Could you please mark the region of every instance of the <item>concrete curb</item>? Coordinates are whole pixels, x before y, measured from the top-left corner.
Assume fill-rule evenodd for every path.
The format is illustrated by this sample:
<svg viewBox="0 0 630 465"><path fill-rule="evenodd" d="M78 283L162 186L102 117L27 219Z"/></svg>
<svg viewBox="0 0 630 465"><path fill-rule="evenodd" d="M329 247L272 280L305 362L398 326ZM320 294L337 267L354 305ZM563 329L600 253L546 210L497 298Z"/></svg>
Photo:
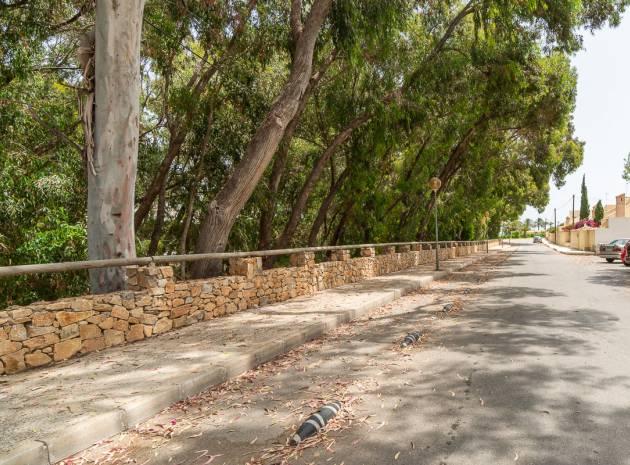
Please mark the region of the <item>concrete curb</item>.
<svg viewBox="0 0 630 465"><path fill-rule="evenodd" d="M569 249L565 247L558 246L549 242L545 239L543 239L542 243L551 249L559 253L567 255L586 256L591 256L596 254L593 252L577 250Z"/></svg>
<svg viewBox="0 0 630 465"><path fill-rule="evenodd" d="M365 302L354 308L323 318L316 323L297 329L284 337L282 341L269 341L253 346L252 352L231 358L228 366L214 366L204 373L166 387L159 391L133 400L108 412L81 416L77 421L60 431L38 440L26 440L0 458L0 465L51 465L83 450L100 441L120 433L151 417L173 404L220 384L279 356L311 340L319 338L341 325L356 319L381 306L392 302L409 293L426 287L435 280L441 279L483 259L489 255L483 254L456 265L453 270L443 271L419 278L418 283L405 285L387 292L384 296Z"/></svg>

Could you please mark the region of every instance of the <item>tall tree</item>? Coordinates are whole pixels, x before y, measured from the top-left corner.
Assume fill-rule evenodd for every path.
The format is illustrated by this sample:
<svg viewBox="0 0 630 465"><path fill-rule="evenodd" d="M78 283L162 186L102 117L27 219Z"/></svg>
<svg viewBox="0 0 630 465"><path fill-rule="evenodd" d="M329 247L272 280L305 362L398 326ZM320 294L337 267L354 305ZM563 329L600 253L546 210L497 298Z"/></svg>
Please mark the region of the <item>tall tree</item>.
<svg viewBox="0 0 630 465"><path fill-rule="evenodd" d="M630 183L630 153L629 153L624 162L624 167L622 177L626 182Z"/></svg>
<svg viewBox="0 0 630 465"><path fill-rule="evenodd" d="M102 259L135 257L134 208L139 135L140 69L140 48L144 0L98 0L96 8L94 74L95 97L94 114L94 147L93 154L89 152L87 163L88 189L87 215L88 219L88 254L90 259ZM93 293L104 293L124 288L125 277L123 268L116 267L90 270L91 289Z"/></svg>
<svg viewBox="0 0 630 465"><path fill-rule="evenodd" d="M605 212L604 213L604 208L602 204L601 200L599 200L596 205L594 212L594 220L599 223L603 220Z"/></svg>
<svg viewBox="0 0 630 465"><path fill-rule="evenodd" d="M207 211L200 227L196 248L196 253L225 251L231 229L242 208L249 199L276 151L288 125L297 112L311 77L315 44L331 6L332 0L314 0L305 23L301 23L302 9L301 1L295 0L292 3L291 22L296 44L291 72L281 94L254 134L242 159L215 198L208 204ZM206 262L198 261L192 268L192 275L198 277L219 272L221 263L214 261Z"/></svg>
<svg viewBox="0 0 630 465"><path fill-rule="evenodd" d="M588 195L587 188L585 180L585 175L584 173L581 188L580 214L580 219L583 220L588 219L590 215L590 208L588 199Z"/></svg>

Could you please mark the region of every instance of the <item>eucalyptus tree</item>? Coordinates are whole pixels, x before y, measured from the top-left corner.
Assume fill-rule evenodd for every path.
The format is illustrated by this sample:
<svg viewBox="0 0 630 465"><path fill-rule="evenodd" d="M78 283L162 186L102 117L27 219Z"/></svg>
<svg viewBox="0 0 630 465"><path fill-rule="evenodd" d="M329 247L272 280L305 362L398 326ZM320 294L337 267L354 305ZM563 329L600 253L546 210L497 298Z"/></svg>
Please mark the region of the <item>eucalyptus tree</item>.
<svg viewBox="0 0 630 465"><path fill-rule="evenodd" d="M88 196L87 205L88 255L90 259L127 258L136 256L134 224L136 173L139 140L140 100L140 49L144 0L129 0L121 3L116 0L99 0L96 4L96 13L93 72L88 64L84 67L88 76L93 73L94 85L94 107L89 99L85 110L89 115L93 110L93 150L90 145L88 134L87 161ZM91 289L93 293L104 293L124 288L125 280L124 269L119 267L94 269L90 271Z"/></svg>

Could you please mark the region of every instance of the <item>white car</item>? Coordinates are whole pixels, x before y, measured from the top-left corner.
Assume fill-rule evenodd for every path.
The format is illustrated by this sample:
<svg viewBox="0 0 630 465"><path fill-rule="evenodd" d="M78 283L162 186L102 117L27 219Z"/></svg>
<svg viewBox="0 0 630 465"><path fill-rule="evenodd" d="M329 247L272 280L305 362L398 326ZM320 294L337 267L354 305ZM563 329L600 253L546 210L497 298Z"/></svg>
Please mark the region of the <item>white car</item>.
<svg viewBox="0 0 630 465"><path fill-rule="evenodd" d="M624 239L616 239L607 244L600 244L599 249L599 256L600 256L610 263L621 259L621 254L625 246L630 240L626 238Z"/></svg>

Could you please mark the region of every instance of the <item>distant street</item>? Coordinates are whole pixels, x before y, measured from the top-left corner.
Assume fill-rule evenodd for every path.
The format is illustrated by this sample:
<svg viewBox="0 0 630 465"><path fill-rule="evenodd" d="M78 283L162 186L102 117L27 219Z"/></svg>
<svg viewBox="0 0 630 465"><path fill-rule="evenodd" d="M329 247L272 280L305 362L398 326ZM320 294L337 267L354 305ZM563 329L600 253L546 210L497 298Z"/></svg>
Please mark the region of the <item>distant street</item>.
<svg viewBox="0 0 630 465"><path fill-rule="evenodd" d="M76 463L114 463L120 456L140 463L203 464L393 464L465 465L524 464L559 465L630 465L630 268L595 258L559 255L542 245L513 241L513 253L498 256L438 283L425 292L407 296L321 341L316 341L233 382L177 406L128 433L85 452ZM323 402L336 399L343 401L347 408L326 434L311 442L313 446L291 455L292 449L282 445L292 430ZM418 327L426 332L421 345L402 352L396 346L404 335ZM455 303L455 310L447 316L438 311L448 302Z"/></svg>

